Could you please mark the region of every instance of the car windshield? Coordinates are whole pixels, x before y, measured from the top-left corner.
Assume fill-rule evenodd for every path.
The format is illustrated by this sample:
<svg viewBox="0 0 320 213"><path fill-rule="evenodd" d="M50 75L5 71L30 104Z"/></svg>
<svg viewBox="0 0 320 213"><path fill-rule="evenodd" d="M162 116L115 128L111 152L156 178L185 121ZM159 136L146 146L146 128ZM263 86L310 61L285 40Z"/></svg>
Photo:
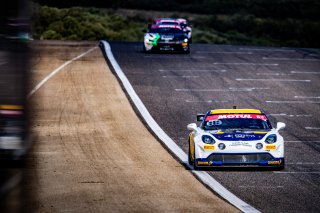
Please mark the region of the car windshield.
<svg viewBox="0 0 320 213"><path fill-rule="evenodd" d="M175 34L182 33L180 34L184 33L183 31L177 28L153 28L155 29L151 29L150 28L149 33L158 33L162 34L166 33L171 34Z"/></svg>
<svg viewBox="0 0 320 213"><path fill-rule="evenodd" d="M203 129L207 130L232 129L236 129L257 130L267 130L271 129L271 125L269 121L267 119L265 115L247 114L232 114L230 115L208 115L205 120L204 120L202 125Z"/></svg>

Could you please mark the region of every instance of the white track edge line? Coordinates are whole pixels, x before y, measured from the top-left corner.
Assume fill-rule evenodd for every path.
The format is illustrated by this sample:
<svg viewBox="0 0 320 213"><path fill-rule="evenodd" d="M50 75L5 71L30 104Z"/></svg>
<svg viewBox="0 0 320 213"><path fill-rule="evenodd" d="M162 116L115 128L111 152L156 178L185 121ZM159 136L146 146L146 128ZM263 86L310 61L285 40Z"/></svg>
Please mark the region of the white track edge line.
<svg viewBox="0 0 320 213"><path fill-rule="evenodd" d="M108 59L131 99L139 111L144 120L161 141L186 165L191 169L193 168L188 164L187 155L162 129L156 122L151 115L135 91L114 57L109 44L107 41L101 40L100 42L104 45L104 49ZM240 199L224 187L205 171L199 171L191 170L203 183L209 187L218 194L240 210L244 212L261 212L256 209Z"/></svg>
<svg viewBox="0 0 320 213"><path fill-rule="evenodd" d="M61 65L61 66L54 70L48 75L39 83L31 90L27 96L27 100L29 98L38 90L51 78L55 75L65 67L72 62L80 58L97 48L97 46L96 46L83 53L78 56L77 56Z"/></svg>

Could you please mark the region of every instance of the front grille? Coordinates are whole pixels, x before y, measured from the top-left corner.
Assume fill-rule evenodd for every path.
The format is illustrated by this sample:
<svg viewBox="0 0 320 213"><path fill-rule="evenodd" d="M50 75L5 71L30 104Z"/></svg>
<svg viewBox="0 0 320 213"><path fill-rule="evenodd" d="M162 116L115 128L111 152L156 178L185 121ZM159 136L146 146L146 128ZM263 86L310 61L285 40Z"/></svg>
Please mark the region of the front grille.
<svg viewBox="0 0 320 213"><path fill-rule="evenodd" d="M258 163L262 161L271 161L275 159L271 156L272 155L265 153L261 153L263 154L213 154L208 157L208 160L211 161L216 161L229 164L233 164L233 163L237 164L241 163L245 164L249 164Z"/></svg>
<svg viewBox="0 0 320 213"><path fill-rule="evenodd" d="M183 50L183 48L181 44L179 43L180 44L172 43L158 43L158 45L153 47L153 50L175 50L179 51Z"/></svg>

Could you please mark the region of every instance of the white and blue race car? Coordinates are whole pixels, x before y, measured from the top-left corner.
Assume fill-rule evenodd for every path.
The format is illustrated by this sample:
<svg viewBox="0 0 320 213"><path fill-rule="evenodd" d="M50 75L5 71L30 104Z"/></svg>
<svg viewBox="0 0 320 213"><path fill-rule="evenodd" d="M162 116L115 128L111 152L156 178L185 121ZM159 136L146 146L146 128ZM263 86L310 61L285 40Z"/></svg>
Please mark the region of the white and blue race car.
<svg viewBox="0 0 320 213"><path fill-rule="evenodd" d="M278 132L285 127L284 123L278 121L276 129L272 127L271 123L267 117L261 110L253 109L218 109L208 111L205 115L201 114L197 115L197 121L202 121L198 127L196 123L192 123L187 126L187 129L192 131L189 135L188 144L189 142L189 151L188 156L189 164L194 166L194 170L203 167L256 166L271 167L275 167L279 169L283 169L285 164L284 157L284 139Z"/></svg>

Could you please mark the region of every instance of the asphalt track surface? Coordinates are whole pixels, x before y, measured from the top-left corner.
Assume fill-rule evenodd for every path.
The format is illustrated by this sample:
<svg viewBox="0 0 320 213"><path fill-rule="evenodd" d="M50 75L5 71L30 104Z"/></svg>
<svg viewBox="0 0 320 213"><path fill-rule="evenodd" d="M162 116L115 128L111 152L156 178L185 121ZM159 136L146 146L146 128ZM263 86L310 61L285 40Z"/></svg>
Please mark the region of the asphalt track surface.
<svg viewBox="0 0 320 213"><path fill-rule="evenodd" d="M195 115L216 108L258 108L264 110L269 116L274 127L278 121L285 122L287 126L281 133L285 139L285 150L286 168L281 171L275 171L256 169L240 169L216 170L208 171L212 176L233 193L244 201L263 212L320 212L320 185L320 122L319 118L320 112L320 50L314 49L279 48L239 46L192 44L190 55L165 53L147 54L142 52L142 43L109 42L115 58L140 98L156 121L171 138L187 153L188 146L186 125L195 121Z"/></svg>

